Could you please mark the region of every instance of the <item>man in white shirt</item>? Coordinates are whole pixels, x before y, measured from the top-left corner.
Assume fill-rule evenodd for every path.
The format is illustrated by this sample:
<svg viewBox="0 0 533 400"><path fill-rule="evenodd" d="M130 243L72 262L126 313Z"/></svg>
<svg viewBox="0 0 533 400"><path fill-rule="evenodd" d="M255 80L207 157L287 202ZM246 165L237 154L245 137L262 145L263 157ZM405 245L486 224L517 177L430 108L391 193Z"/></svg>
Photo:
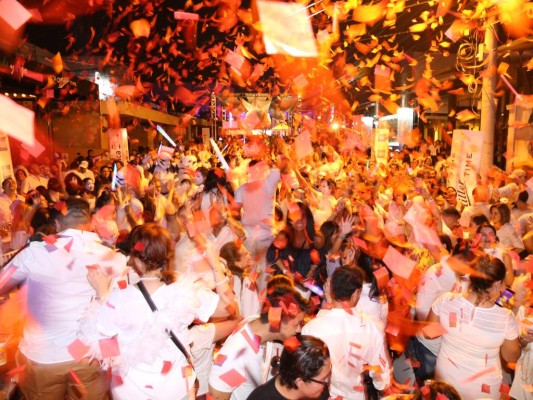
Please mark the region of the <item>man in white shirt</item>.
<svg viewBox="0 0 533 400"><path fill-rule="evenodd" d="M332 365L332 375L330 383L330 398L336 398L340 397L347 400L365 400L365 392L363 382L363 372L368 369L376 390L384 391L391 383L391 369L383 332L374 320L355 310L361 291L363 280L363 272L359 269L344 266L336 269L329 281L329 289L332 305L332 309L321 309L315 318L305 325L302 329L302 334L316 337L325 342L329 349Z"/></svg>
<svg viewBox="0 0 533 400"><path fill-rule="evenodd" d="M29 246L18 254L0 273L0 282L7 282L0 289L0 294L5 294L21 284L27 284L29 316L26 320L23 339L20 344L21 362L25 367L24 371L25 377L20 383L21 391L26 399L44 399L48 400L74 398L76 390L85 392L84 399L98 400L107 398L107 387L99 364L81 358L87 350L75 345L79 321L95 292L87 280L87 266L97 263L109 274L117 277L124 272L126 265L125 257L102 245L98 236L89 230L91 219L88 202L78 198L71 198L66 201L66 211L57 218L62 231L42 242L31 242Z"/></svg>
<svg viewBox="0 0 533 400"><path fill-rule="evenodd" d="M94 182L95 179L94 174L89 168L89 164L87 160L82 160L84 161L81 161L78 168L73 170L68 171L65 175L66 177L69 173L73 173L80 177L83 180L87 178L91 178Z"/></svg>
<svg viewBox="0 0 533 400"><path fill-rule="evenodd" d="M472 194L474 202L472 206L465 207L461 214L460 224L464 227L469 227L471 218L476 215L481 214L485 215L490 220L489 197L488 187L480 185L473 189Z"/></svg>
<svg viewBox="0 0 533 400"><path fill-rule="evenodd" d="M39 166L35 163L31 163L28 168L29 175L25 178L21 185L21 192L24 194L29 192L35 189L39 186L47 187L48 179L42 176Z"/></svg>

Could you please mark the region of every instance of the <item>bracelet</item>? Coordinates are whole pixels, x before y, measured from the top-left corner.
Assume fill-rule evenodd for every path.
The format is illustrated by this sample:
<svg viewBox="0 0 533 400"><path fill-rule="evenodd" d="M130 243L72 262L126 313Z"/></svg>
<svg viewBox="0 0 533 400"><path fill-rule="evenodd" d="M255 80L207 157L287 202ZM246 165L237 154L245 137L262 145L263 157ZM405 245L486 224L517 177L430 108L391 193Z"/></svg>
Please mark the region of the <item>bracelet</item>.
<svg viewBox="0 0 533 400"><path fill-rule="evenodd" d="M346 239L346 235L342 234L339 234L338 237L339 238L342 240L345 240Z"/></svg>
<svg viewBox="0 0 533 400"><path fill-rule="evenodd" d="M224 279L218 282L215 282L215 286L223 285L224 284L228 282L229 282L229 281L228 277L225 277Z"/></svg>

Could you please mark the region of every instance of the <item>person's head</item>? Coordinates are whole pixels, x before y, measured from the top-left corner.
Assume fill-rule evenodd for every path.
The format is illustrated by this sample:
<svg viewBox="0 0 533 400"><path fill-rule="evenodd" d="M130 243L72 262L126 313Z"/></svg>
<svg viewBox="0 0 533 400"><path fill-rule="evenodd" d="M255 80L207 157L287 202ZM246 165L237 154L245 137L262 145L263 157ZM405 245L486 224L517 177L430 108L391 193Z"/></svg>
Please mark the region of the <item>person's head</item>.
<svg viewBox="0 0 533 400"><path fill-rule="evenodd" d="M194 183L198 186L202 185L205 181L208 172L207 168L203 167L200 167L196 169L194 176Z"/></svg>
<svg viewBox="0 0 533 400"><path fill-rule="evenodd" d="M48 180L48 184L47 186L49 191L60 192L62 191L62 188L59 179L54 177L52 177Z"/></svg>
<svg viewBox="0 0 533 400"><path fill-rule="evenodd" d="M69 198L64 202L64 206L61 208L61 212L57 219L58 225L58 231L64 230L69 228L83 230L87 230L90 225L91 217L90 208L89 204L86 200L79 198Z"/></svg>
<svg viewBox="0 0 533 400"><path fill-rule="evenodd" d="M284 340L300 332L304 321L305 314L310 310L312 305L310 301L305 299L293 286L282 284L276 284L267 289L266 301L260 316L262 323L269 324L269 311L270 307L277 307L284 308L291 311L282 314L279 330L276 333L276 340Z"/></svg>
<svg viewBox="0 0 533 400"><path fill-rule="evenodd" d="M12 178L11 177L4 179L4 181L2 183L2 188L5 194L9 195L16 192L17 186L16 181Z"/></svg>
<svg viewBox="0 0 533 400"><path fill-rule="evenodd" d="M341 266L335 270L330 279L330 289L332 300L339 302L346 302L350 307L354 307L359 299L360 294L363 282L364 282L364 272L359 267L351 266L353 267Z"/></svg>
<svg viewBox="0 0 533 400"><path fill-rule="evenodd" d="M479 185L474 188L472 192L472 197L473 195L474 202L485 202L485 203L489 201L489 192L487 187L482 185Z"/></svg>
<svg viewBox="0 0 533 400"><path fill-rule="evenodd" d="M518 208L522 209L526 209L527 207L528 202L529 198L529 194L526 189L525 191L520 192L518 196L517 202L516 204Z"/></svg>
<svg viewBox="0 0 533 400"><path fill-rule="evenodd" d="M285 346L280 359L279 372L279 381L282 386L294 390L298 390L300 398L315 399L320 397L329 384L332 369L329 352L326 344L319 339L311 336L297 335L296 337L295 346Z"/></svg>
<svg viewBox="0 0 533 400"><path fill-rule="evenodd" d="M455 206L457 203L457 192L455 188L451 187L447 187L446 189L445 198L449 205L451 206Z"/></svg>
<svg viewBox="0 0 533 400"><path fill-rule="evenodd" d="M470 222L469 228L474 230L475 231L484 223L489 223L489 221L485 214L479 214L471 217Z"/></svg>
<svg viewBox="0 0 533 400"><path fill-rule="evenodd" d="M80 162L79 167L79 171L83 173L88 169L89 165L87 160L84 160Z"/></svg>
<svg viewBox="0 0 533 400"><path fill-rule="evenodd" d="M85 178L83 181L84 188L86 193L93 193L95 188L95 183L93 179L91 178Z"/></svg>
<svg viewBox="0 0 533 400"><path fill-rule="evenodd" d="M31 174L35 175L39 175L40 173L40 169L38 164L36 163L31 163L28 168L28 170Z"/></svg>
<svg viewBox="0 0 533 400"><path fill-rule="evenodd" d="M334 192L335 188L335 183L333 180L324 178L320 180L319 187L319 191L323 194L327 196L331 195Z"/></svg>
<svg viewBox="0 0 533 400"><path fill-rule="evenodd" d="M483 248L489 247L493 245L497 242L497 233L495 227L489 223L485 222L480 225L477 230L477 234L480 235L480 246Z"/></svg>
<svg viewBox="0 0 533 400"><path fill-rule="evenodd" d="M225 174L223 170L217 168L209 170L206 176L204 183L204 191L208 191L225 186L226 180Z"/></svg>
<svg viewBox="0 0 533 400"><path fill-rule="evenodd" d="M136 227L132 230L128 239L127 239L130 246L130 256L128 265L133 267L139 275L144 275L153 271L157 271L162 281L168 284L173 282L175 278L170 268L170 264L173 256L173 249L174 247L172 239L168 231L159 225L154 223L147 223Z"/></svg>
<svg viewBox="0 0 533 400"><path fill-rule="evenodd" d="M447 383L439 381L431 381L426 383L422 389L416 391L412 400L438 400L444 398L450 400L462 400L462 398L454 387Z"/></svg>
<svg viewBox="0 0 533 400"><path fill-rule="evenodd" d="M356 265L357 260L356 257L358 255L359 251L351 240L347 240L342 243L340 250L340 257L341 265L346 266L351 266Z"/></svg>
<svg viewBox="0 0 533 400"><path fill-rule="evenodd" d="M79 176L74 173L70 173L65 176L65 190L69 196L79 196L83 191L84 190L83 181Z"/></svg>
<svg viewBox="0 0 533 400"><path fill-rule="evenodd" d="M451 230L458 227L459 226L459 222L458 222L461 217L461 214L456 208L450 207L445 209L442 212L442 218L447 227Z"/></svg>
<svg viewBox="0 0 533 400"><path fill-rule="evenodd" d="M227 268L235 275L242 276L246 271L250 264L251 259L247 250L241 245L234 241L224 244L220 250L220 257L225 260Z"/></svg>
<svg viewBox="0 0 533 400"><path fill-rule="evenodd" d="M500 226L510 222L511 213L509 208L507 204L501 203L492 205L490 208L491 222L494 225Z"/></svg>
<svg viewBox="0 0 533 400"><path fill-rule="evenodd" d="M481 255L476 261L474 265L477 272L470 275L470 282L472 291L479 295L482 295L491 299L494 301L499 298L501 291L505 288L504 281L506 273L506 268L504 263L500 259L486 255Z"/></svg>
<svg viewBox="0 0 533 400"><path fill-rule="evenodd" d="M27 174L24 168L19 168L15 170L15 177L19 182L24 180L27 176Z"/></svg>
<svg viewBox="0 0 533 400"><path fill-rule="evenodd" d="M107 180L109 180L111 175L111 167L105 165L100 168L100 176L106 179Z"/></svg>
<svg viewBox="0 0 533 400"><path fill-rule="evenodd" d="M305 231L311 241L315 240L314 239L314 218L312 213L309 207L302 202L295 202L294 205L295 205L294 210L289 209L288 220L287 218L288 226L294 231L298 231L300 232Z"/></svg>
<svg viewBox="0 0 533 400"><path fill-rule="evenodd" d="M526 180L527 180L527 176L526 172L522 169L515 169L511 175L508 177L513 180L518 184L525 184Z"/></svg>

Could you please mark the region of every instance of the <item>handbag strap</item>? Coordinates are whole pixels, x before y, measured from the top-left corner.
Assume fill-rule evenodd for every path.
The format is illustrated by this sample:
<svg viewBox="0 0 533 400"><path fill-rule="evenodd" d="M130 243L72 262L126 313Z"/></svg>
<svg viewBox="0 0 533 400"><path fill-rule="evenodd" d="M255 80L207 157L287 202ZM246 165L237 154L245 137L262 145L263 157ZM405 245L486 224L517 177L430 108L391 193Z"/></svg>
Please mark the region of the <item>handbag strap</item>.
<svg viewBox="0 0 533 400"><path fill-rule="evenodd" d="M191 357L188 352L184 346L177 337L172 330L166 330L170 337L172 341L177 347L185 357L190 366L194 368ZM157 311L157 308L145 286L143 282L139 281L137 285L143 296L153 312Z"/></svg>

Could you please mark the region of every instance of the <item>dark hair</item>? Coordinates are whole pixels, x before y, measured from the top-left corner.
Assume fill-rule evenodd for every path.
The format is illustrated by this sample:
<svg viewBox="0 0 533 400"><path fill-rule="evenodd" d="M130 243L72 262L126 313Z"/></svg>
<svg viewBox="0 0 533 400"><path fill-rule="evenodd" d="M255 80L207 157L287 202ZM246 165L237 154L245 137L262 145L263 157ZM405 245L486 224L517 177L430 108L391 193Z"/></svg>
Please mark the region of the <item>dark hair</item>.
<svg viewBox="0 0 533 400"><path fill-rule="evenodd" d="M439 398L438 394L444 395L445 398L449 400L462 400L461 396L453 386L447 383L438 381L432 381L423 387L429 388L429 394L427 391L419 390L416 391L412 400L435 400Z"/></svg>
<svg viewBox="0 0 533 400"><path fill-rule="evenodd" d="M479 214L473 216L470 221L474 223L475 225L479 227L480 226L484 223L489 223L489 221L487 217L483 214Z"/></svg>
<svg viewBox="0 0 533 400"><path fill-rule="evenodd" d="M203 177L206 178L208 171L208 169L202 166L198 167L195 171L196 172L200 172Z"/></svg>
<svg viewBox="0 0 533 400"><path fill-rule="evenodd" d="M487 221L488 222L484 222L477 227L476 233L480 233L482 229L487 228L491 229L493 232L495 236L497 236L497 232L495 227L489 222Z"/></svg>
<svg viewBox="0 0 533 400"><path fill-rule="evenodd" d="M326 254L333 246L333 243L332 238L337 229L337 225L332 221L325 221L320 227L320 231L321 233L324 238L325 242L322 249L323 249Z"/></svg>
<svg viewBox="0 0 533 400"><path fill-rule="evenodd" d="M529 194L528 194L527 190L523 190L525 191L520 192L518 196L518 201L520 201L524 203L527 203L529 198Z"/></svg>
<svg viewBox="0 0 533 400"><path fill-rule="evenodd" d="M331 294L334 300L341 301L349 300L354 293L362 288L364 273L359 267L353 267L341 266L335 270L331 278L330 286Z"/></svg>
<svg viewBox="0 0 533 400"><path fill-rule="evenodd" d="M236 242L229 242L224 244L220 250L220 257L226 261L226 265L229 270L235 275L239 276L239 277L243 275L245 271L241 268L236 265L236 262L240 261L241 257L240 248Z"/></svg>
<svg viewBox="0 0 533 400"><path fill-rule="evenodd" d="M170 264L173 257L173 241L168 231L159 225L152 223L148 223L139 226L132 230L128 239L130 246L130 256L137 258L144 263L148 271L161 270L161 280L166 284L172 283L175 279L174 273L170 269Z"/></svg>
<svg viewBox="0 0 533 400"><path fill-rule="evenodd" d="M101 191L100 195L97 198L95 202L95 210L97 210L101 208L106 205L110 204L113 200L117 200L115 195L111 190L110 188L105 188Z"/></svg>
<svg viewBox="0 0 533 400"><path fill-rule="evenodd" d="M306 217L306 225L305 229L308 237L311 242L314 242L315 235L314 224L314 218L312 212L308 206L302 202L298 201L296 203L300 209L302 213L302 217ZM290 226L289 236L291 243L293 239L293 231L294 231L292 218L287 217L287 221L289 228Z"/></svg>
<svg viewBox="0 0 533 400"><path fill-rule="evenodd" d="M445 234L442 234L438 236L440 241L448 252L449 253L451 253L453 249L453 246L451 240L449 236Z"/></svg>
<svg viewBox="0 0 533 400"><path fill-rule="evenodd" d="M506 273L506 268L504 263L500 259L486 255L481 256L475 261L474 266L479 274L472 274L470 277L471 286L473 291L477 293L483 293L490 289L495 282L502 281L504 280Z"/></svg>
<svg viewBox="0 0 533 400"><path fill-rule="evenodd" d="M305 382L309 382L320 373L326 362L330 357L328 348L323 341L315 337L297 334L295 337L300 344L295 348L284 347L280 360L279 373L280 382L283 386L294 389L297 389L296 381L298 378Z"/></svg>
<svg viewBox="0 0 533 400"><path fill-rule="evenodd" d="M457 209L452 207L448 207L442 211L442 216L445 217L454 217L458 219L462 218L460 213Z"/></svg>
<svg viewBox="0 0 533 400"><path fill-rule="evenodd" d="M64 181L65 185L65 190L69 196L76 196L80 195L83 191L84 190L83 183L82 179L76 174L74 173L68 173L65 177Z"/></svg>
<svg viewBox="0 0 533 400"><path fill-rule="evenodd" d="M62 228L73 228L88 223L91 219L90 208L89 203L85 200L81 198L72 197L65 200L65 208L58 217L58 220Z"/></svg>
<svg viewBox="0 0 533 400"><path fill-rule="evenodd" d="M499 203L492 205L490 208L490 210L496 209L500 215L501 223L502 225L510 222L510 219L511 215L510 210L507 204L503 203Z"/></svg>
<svg viewBox="0 0 533 400"><path fill-rule="evenodd" d="M270 307L282 307L282 303L288 309L292 303L298 307L299 312L303 312L306 313L310 311L312 307L311 301L306 299L292 286L281 283L271 287L267 292L266 300L260 315L261 322L266 323L268 322L268 311ZM282 322L292 318L286 315L282 315Z"/></svg>

